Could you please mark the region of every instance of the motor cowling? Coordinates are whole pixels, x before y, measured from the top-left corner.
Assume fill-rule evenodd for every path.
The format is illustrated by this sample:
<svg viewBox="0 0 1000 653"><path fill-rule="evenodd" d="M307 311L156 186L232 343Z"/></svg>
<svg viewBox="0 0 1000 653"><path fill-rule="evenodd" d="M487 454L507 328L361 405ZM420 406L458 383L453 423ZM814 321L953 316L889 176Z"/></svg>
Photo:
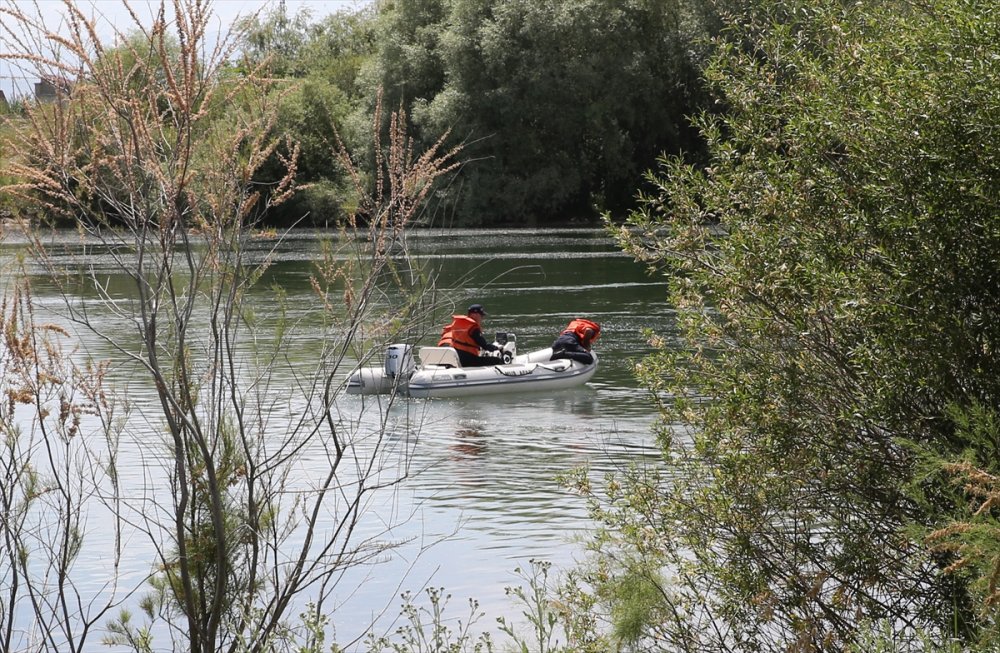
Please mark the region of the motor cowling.
<svg viewBox="0 0 1000 653"><path fill-rule="evenodd" d="M412 345L404 344L393 344L388 347L385 354L384 369L386 374L392 377L400 376L407 376L413 372L416 366L413 358Z"/></svg>

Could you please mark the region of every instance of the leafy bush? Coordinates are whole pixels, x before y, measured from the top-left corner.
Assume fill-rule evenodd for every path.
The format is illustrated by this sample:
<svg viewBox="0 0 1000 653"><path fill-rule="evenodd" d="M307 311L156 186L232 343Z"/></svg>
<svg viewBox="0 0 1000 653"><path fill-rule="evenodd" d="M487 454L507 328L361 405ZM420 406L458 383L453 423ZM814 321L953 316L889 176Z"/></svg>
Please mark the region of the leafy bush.
<svg viewBox="0 0 1000 653"><path fill-rule="evenodd" d="M621 493L593 498L596 514L610 526L595 545L603 554L591 578L600 588L629 571L613 563L612 550L621 546L676 575L662 586L670 618L646 625L647 641L669 641L679 650L839 650L856 640L859 622L886 623L901 648L920 648L921 636L982 644L981 635L993 632L995 610L975 579L996 569L989 549L980 548L976 573L956 574L954 549L930 549L923 536L940 526L969 517L965 499L944 474L917 474L920 460L970 457L974 464L952 470L996 469L998 457L955 416L975 409L993 415L1000 406L1000 263L1000 138L1000 59L994 55L1000 23L992 4L981 0L942 0L919 6L906 3L762 2L733 21L706 75L726 113L699 117L697 124L709 144L710 161L698 168L669 157L648 179L657 190L616 234L633 255L668 275L681 333L680 343L657 335L661 350L638 368L667 410L661 431L673 479L635 474Z"/></svg>

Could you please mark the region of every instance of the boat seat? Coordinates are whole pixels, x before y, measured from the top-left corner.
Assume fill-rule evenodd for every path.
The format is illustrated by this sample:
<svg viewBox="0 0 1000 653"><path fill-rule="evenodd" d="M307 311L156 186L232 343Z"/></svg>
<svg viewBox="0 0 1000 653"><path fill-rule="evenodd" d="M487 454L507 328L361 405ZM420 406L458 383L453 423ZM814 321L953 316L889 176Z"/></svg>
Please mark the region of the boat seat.
<svg viewBox="0 0 1000 653"><path fill-rule="evenodd" d="M423 366L434 365L459 368L461 364L456 350L451 347L421 347L418 352L418 356Z"/></svg>

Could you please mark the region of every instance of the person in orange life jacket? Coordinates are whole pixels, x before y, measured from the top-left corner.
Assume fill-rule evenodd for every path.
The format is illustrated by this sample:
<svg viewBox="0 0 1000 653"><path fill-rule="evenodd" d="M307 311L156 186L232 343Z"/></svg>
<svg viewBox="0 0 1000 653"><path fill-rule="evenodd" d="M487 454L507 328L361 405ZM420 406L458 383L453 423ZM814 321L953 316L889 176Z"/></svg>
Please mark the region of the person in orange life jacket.
<svg viewBox="0 0 1000 653"><path fill-rule="evenodd" d="M580 362L584 364L590 364L594 362L594 358L591 352L592 345L600 336L601 328L599 324L582 318L576 318L566 327L552 344L553 352L549 360L568 359Z"/></svg>
<svg viewBox="0 0 1000 653"><path fill-rule="evenodd" d="M485 366L498 364L499 358L479 355L481 350L494 351L499 351L500 347L486 341L481 330L482 320L487 314L481 304L474 304L469 307L466 315L454 315L451 323L443 328L442 335L438 347L449 346L456 350L460 362L463 367Z"/></svg>

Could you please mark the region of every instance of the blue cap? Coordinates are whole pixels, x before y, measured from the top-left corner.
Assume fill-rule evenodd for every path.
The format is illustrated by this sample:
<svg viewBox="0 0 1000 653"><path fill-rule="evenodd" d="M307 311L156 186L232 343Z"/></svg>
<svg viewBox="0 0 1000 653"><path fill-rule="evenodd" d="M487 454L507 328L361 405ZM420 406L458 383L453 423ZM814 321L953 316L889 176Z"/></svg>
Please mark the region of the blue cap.
<svg viewBox="0 0 1000 653"><path fill-rule="evenodd" d="M467 312L468 314L477 313L484 315L488 315L487 314L482 305L478 304L474 304L469 307Z"/></svg>

